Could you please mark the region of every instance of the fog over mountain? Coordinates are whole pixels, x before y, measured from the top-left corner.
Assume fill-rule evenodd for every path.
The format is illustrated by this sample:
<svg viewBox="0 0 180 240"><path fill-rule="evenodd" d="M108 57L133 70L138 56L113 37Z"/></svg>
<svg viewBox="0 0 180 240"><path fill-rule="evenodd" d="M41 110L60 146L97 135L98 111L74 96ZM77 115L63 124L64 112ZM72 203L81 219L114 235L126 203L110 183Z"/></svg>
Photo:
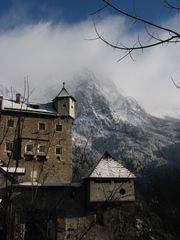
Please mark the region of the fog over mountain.
<svg viewBox="0 0 180 240"><path fill-rule="evenodd" d="M42 97L46 88L53 84L57 86L64 81L70 81L84 69L88 69L93 72L98 79L104 80L108 77L113 82L118 90L122 89L125 94L134 98L151 114L161 117L168 115L178 117L180 112L180 95L178 90L171 81L171 76L178 85L180 72L179 63L179 47L177 44L154 48L148 50L143 53L139 52L133 54L134 61L130 58L126 58L119 62L118 59L122 57L123 53L118 51L114 51L100 41L92 41L88 40L96 37L92 20L87 19L76 23L71 24L59 21L56 25L51 22L26 23L0 32L0 83L8 87L12 87L23 93L23 87L24 77L28 75L29 79L29 86L30 90L34 90L31 96L31 100L41 101L45 101L47 96ZM97 26L99 30L108 40L115 39L119 39L128 45L139 36L143 37L143 32L139 31L131 33L130 27L123 17L112 16L110 15L97 20ZM180 27L176 18L173 18L163 24L175 29Z"/></svg>

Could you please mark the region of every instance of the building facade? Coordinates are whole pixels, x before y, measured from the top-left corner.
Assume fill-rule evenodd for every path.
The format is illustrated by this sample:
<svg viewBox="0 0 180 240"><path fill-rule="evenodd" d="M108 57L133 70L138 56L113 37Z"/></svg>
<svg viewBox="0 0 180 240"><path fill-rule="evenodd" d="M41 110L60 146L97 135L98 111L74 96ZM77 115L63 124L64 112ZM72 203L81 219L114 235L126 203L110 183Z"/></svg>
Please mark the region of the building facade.
<svg viewBox="0 0 180 240"><path fill-rule="evenodd" d="M63 84L63 87L59 94L50 103L44 104L36 104L24 102L24 101L18 93L15 100L10 100L0 97L0 158L8 167L23 168L25 169L25 174L23 177L19 177L19 181L24 182L72 182L72 126L75 115L75 99L69 95Z"/></svg>

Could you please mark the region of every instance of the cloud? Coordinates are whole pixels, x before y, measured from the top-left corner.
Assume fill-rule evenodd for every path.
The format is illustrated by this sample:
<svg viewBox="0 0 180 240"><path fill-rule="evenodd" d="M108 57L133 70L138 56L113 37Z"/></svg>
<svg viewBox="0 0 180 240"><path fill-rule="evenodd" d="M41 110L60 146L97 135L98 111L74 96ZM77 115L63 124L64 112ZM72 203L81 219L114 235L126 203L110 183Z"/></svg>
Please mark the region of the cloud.
<svg viewBox="0 0 180 240"><path fill-rule="evenodd" d="M180 73L179 64L180 50L178 45L160 47L151 49L143 53L136 54L134 63L129 57L120 62L116 62L120 57L121 53L113 50L100 41L90 41L84 39L95 37L92 21L88 20L74 24L63 23L53 24L50 22L34 24L28 24L11 29L0 33L0 83L12 86L20 91L23 91L23 80L24 76L28 75L31 89L36 88L32 97L37 98L44 92L44 90L54 84L57 84L57 89L60 88L60 84L64 81L72 79L84 69L87 68L99 76L105 77L113 80L119 89L123 89L124 93L135 98L144 106L147 111L158 116L169 114L179 115L180 111L180 92L175 88L170 80L172 76L178 85ZM110 37L112 36L116 39L120 38L127 43L131 42L132 37L123 18L110 16L99 20L98 27L103 34ZM132 36L136 36L134 32Z"/></svg>

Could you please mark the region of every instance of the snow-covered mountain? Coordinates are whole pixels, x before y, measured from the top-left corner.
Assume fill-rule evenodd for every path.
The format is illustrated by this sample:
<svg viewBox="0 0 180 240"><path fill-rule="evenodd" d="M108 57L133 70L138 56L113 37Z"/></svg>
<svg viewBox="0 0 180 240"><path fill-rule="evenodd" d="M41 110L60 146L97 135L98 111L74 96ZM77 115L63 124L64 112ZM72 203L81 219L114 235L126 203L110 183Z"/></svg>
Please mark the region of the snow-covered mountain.
<svg viewBox="0 0 180 240"><path fill-rule="evenodd" d="M105 107L104 104L106 104L106 111L108 107L111 113L111 116L116 123L120 122L122 120L128 122L133 125L138 126L144 124L150 124L149 114L139 105L135 99L125 96L118 90L113 81L105 78L101 79L97 79L94 74L90 72L87 72L82 75L78 76L80 77L74 81L72 91L77 98L79 97L79 93L83 91L85 99L89 103L89 107L95 107L92 109L95 115L97 110L98 117L103 117L104 111L103 107ZM103 101L103 104L100 103Z"/></svg>
<svg viewBox="0 0 180 240"><path fill-rule="evenodd" d="M108 151L126 164L134 169L138 172L150 165L157 166L171 162L178 163L179 159L177 153L176 155L179 142L179 121L175 119L161 119L154 117L149 114L140 106L136 100L125 96L120 92L116 88L112 81L103 79L97 79L93 74L89 72L78 77L71 85L71 92L75 97L77 101L76 106L76 118L74 124L74 135L75 143L82 141L80 140L86 141L89 148L93 149L101 154L106 151Z"/></svg>

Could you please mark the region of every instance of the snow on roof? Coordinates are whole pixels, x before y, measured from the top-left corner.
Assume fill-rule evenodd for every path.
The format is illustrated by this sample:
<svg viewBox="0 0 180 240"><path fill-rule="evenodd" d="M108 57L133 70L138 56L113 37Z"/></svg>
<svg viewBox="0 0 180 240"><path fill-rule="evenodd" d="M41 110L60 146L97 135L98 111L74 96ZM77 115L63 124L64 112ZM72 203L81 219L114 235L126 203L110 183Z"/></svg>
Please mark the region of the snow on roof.
<svg viewBox="0 0 180 240"><path fill-rule="evenodd" d="M107 153L105 153L96 166L92 172L89 176L89 178L135 178L135 175L132 173L121 164L115 160Z"/></svg>
<svg viewBox="0 0 180 240"><path fill-rule="evenodd" d="M24 182L16 184L14 185L19 186L41 186L41 184L37 182L33 181L29 182Z"/></svg>
<svg viewBox="0 0 180 240"><path fill-rule="evenodd" d="M23 182L15 185L18 186L34 186L49 187L77 187L77 188L82 186L82 183L76 182L70 183L54 182L48 182L40 183L32 181L30 182Z"/></svg>
<svg viewBox="0 0 180 240"><path fill-rule="evenodd" d="M0 167L2 170L11 174L25 174L25 168L16 167L18 168L14 167Z"/></svg>
<svg viewBox="0 0 180 240"><path fill-rule="evenodd" d="M47 182L46 184L46 182L41 185L44 186L52 187L50 186L55 187L80 187L82 184L78 182L69 183L55 182Z"/></svg>
<svg viewBox="0 0 180 240"><path fill-rule="evenodd" d="M6 99L3 99L2 105L2 109L5 110L11 110L28 111L34 112L49 113L55 113L55 111L52 106L52 103L41 104L25 103L26 102L16 103L15 101Z"/></svg>

